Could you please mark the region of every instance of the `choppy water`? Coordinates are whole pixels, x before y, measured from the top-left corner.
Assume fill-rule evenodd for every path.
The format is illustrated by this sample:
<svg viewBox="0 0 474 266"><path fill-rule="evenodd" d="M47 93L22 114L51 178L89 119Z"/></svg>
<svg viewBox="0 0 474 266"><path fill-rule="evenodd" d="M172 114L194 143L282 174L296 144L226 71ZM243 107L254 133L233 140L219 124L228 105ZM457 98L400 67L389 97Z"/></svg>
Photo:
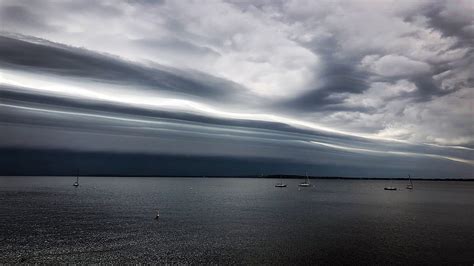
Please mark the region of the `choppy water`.
<svg viewBox="0 0 474 266"><path fill-rule="evenodd" d="M474 182L415 182L415 190L384 191L383 187L391 184L403 189L405 181L313 180L316 188L298 189L297 184L302 180L285 180L288 188L278 189L273 186L279 180L243 178L163 178L81 177L81 187L73 188L74 179L67 177L0 177L0 262L86 262L90 263L103 262L121 263L130 262L281 264L327 264L369 264L377 263L406 264L421 263L440 264L447 263L472 265L474 261ZM158 208L160 212L159 222L153 219Z"/></svg>

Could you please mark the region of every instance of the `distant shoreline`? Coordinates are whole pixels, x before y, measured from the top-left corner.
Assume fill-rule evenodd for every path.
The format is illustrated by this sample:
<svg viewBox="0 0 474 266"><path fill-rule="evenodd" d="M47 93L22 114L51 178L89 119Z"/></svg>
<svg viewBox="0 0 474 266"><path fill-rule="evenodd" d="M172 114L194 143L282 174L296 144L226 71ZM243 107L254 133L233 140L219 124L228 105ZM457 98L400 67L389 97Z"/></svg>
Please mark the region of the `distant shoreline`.
<svg viewBox="0 0 474 266"><path fill-rule="evenodd" d="M278 178L293 179L305 179L307 176L295 175L228 175L227 176L219 175L206 176L200 175L187 176L179 175L92 175L85 174L79 176L84 177L133 177L156 178L251 178L274 179ZM309 179L334 180L407 180L409 179L406 177L388 178L384 177L376 178L378 177L350 177L328 176L308 176ZM416 181L463 181L470 182L474 181L474 178L411 178L411 180ZM6 176L0 175L0 177L44 177L48 176L61 177L65 177L76 176L74 175L4 175Z"/></svg>

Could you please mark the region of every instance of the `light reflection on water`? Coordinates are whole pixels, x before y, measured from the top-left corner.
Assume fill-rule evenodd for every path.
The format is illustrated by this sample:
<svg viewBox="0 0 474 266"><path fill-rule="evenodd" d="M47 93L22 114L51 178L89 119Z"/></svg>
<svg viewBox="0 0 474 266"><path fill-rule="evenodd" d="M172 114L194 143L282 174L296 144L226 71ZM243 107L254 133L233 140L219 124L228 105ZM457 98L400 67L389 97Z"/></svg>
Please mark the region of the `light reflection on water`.
<svg viewBox="0 0 474 266"><path fill-rule="evenodd" d="M231 178L148 178L116 177L81 177L78 189L71 186L75 179L71 177L0 177L0 244L0 262L143 262L276 264L305 263L472 263L474 259L472 248L474 244L474 182L450 182L414 181L415 189L411 191L405 189L406 181L364 180L312 180L313 188L300 188L296 185L303 180L284 180L288 188L274 188L277 179ZM399 191L384 191L383 187L389 185L398 186ZM154 220L158 208L161 212L159 221Z"/></svg>

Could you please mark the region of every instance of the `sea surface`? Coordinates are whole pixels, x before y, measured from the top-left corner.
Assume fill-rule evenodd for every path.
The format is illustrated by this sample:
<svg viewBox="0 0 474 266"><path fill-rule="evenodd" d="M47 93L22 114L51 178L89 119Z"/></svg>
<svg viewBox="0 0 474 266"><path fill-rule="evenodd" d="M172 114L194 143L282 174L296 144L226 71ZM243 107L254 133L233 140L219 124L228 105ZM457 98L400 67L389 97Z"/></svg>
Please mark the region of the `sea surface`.
<svg viewBox="0 0 474 266"><path fill-rule="evenodd" d="M74 177L0 177L0 263L128 263L143 262L147 263L262 264L454 264L474 265L474 182L414 181L414 191L405 190L406 181L366 180L310 180L315 187L298 189L297 184L303 180L284 180L288 188L275 188L276 179L240 178L182 178L80 177L80 187L73 187ZM384 186L398 186L398 191L383 191ZM159 208L160 220L154 219Z"/></svg>

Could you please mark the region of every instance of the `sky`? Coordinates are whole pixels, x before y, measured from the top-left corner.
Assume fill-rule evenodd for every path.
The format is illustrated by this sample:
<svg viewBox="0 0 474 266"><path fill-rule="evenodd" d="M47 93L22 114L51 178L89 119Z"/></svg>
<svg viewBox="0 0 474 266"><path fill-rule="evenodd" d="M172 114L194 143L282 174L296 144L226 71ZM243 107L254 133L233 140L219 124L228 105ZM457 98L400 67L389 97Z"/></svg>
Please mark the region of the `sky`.
<svg viewBox="0 0 474 266"><path fill-rule="evenodd" d="M307 174L323 176L416 177L445 178L474 178L474 3L470 0L436 1L410 0L305 1L301 0L269 1L160 1L147 0L127 1L87 0L42 1L0 0L0 174L67 174L79 170L87 174L162 175L202 175Z"/></svg>

